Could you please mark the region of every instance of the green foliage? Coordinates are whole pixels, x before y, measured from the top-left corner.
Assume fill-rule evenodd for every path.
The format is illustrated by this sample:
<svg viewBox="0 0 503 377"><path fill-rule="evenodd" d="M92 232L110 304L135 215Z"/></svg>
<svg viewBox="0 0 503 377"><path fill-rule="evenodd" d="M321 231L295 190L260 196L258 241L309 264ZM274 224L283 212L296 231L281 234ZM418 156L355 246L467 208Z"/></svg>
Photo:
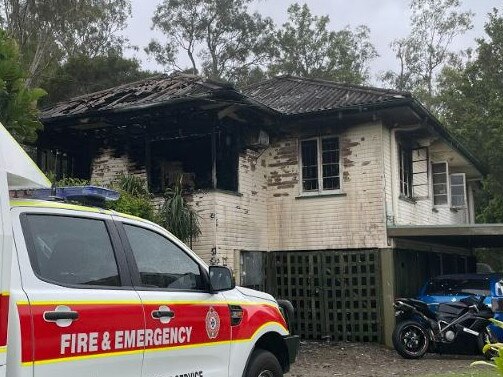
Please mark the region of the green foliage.
<svg viewBox="0 0 503 377"><path fill-rule="evenodd" d="M137 176L131 175L127 175L123 174L118 177L116 185L119 189L128 193L134 196L149 196L150 194L148 190L146 181L142 178Z"/></svg>
<svg viewBox="0 0 503 377"><path fill-rule="evenodd" d="M121 195L118 201L110 202L108 208L116 211L145 219L151 221L156 222L157 218L155 212L154 207L152 203L151 198L144 196L136 196L120 189L119 191Z"/></svg>
<svg viewBox="0 0 503 377"><path fill-rule="evenodd" d="M400 63L400 68L398 72L388 71L382 76L383 81L395 89L412 91L417 95L428 105L431 97L434 95L436 74L448 61L456 60L456 55L450 50L453 40L458 36L463 34L472 27L473 12L460 12L460 0L411 0L411 32L406 38L395 40L391 45Z"/></svg>
<svg viewBox="0 0 503 377"><path fill-rule="evenodd" d="M85 94L102 90L146 78L153 74L141 70L138 61L131 59L126 59L115 53L93 57L82 55L78 55L71 57L63 64L55 69L54 73L44 79L40 85L50 94L42 104L47 105Z"/></svg>
<svg viewBox="0 0 503 377"><path fill-rule="evenodd" d="M10 133L20 142L30 142L35 140L37 135L36 133L42 126L38 119L37 101L46 94L41 88L28 89L25 85L25 80L26 74L22 68L20 62L20 56L17 43L12 38L8 37L6 31L0 30L0 120Z"/></svg>
<svg viewBox="0 0 503 377"><path fill-rule="evenodd" d="M478 222L503 222L503 159L503 79L503 18L496 9L490 14L485 27L487 38L477 40L478 45L475 59L463 65L449 66L443 70L439 83L439 91L435 104L443 121L456 136L470 149L477 152L477 156L489 169L491 173L484 182L482 193L478 198Z"/></svg>
<svg viewBox="0 0 503 377"><path fill-rule="evenodd" d="M159 214L161 226L162 225L181 240L185 242L198 237L201 233L199 226L199 219L197 213L191 208L183 197L182 181L181 176L174 187L167 190L165 194L165 200Z"/></svg>
<svg viewBox="0 0 503 377"><path fill-rule="evenodd" d="M152 196L148 191L146 181L139 177L127 175L121 175L111 187L121 192L119 200L113 202L109 202L109 208L119 212L143 218L144 219L156 222L158 219L156 215L155 208L152 202Z"/></svg>
<svg viewBox="0 0 503 377"><path fill-rule="evenodd" d="M257 13L249 14L247 7L252 0L164 0L158 7L152 20L154 28L162 32L165 38L163 42L153 40L146 49L147 53L151 54L159 64L163 65L168 69L186 70L178 65L177 54L181 51L186 54L191 63L190 69L209 78L240 82L258 69L267 59L272 39L273 24L271 19L262 17Z"/></svg>
<svg viewBox="0 0 503 377"><path fill-rule="evenodd" d="M481 361L477 361L471 364L471 366L488 366L494 368L498 371L499 375L503 376L503 343L487 343L483 349L483 353L490 352L495 352L497 356L493 357L492 362ZM497 326L503 328L503 322L500 321L493 318L489 320Z"/></svg>
<svg viewBox="0 0 503 377"><path fill-rule="evenodd" d="M330 17L326 16L313 16L307 5L292 4L288 9L289 21L280 29L276 32L274 46L273 61L269 68L271 74L290 74L299 76L333 80L341 82L360 84L367 80L369 75L369 62L379 55L369 40L370 30L365 26L360 26L353 32L348 28L337 31L329 30Z"/></svg>
<svg viewBox="0 0 503 377"><path fill-rule="evenodd" d="M153 201L154 197L149 191L145 179L137 176L122 174L109 187L120 192L120 197L118 201L107 202L107 208L118 212L127 214L155 222L163 226L181 240L185 242L197 238L201 233L199 225L199 218L197 214L189 205L184 198L181 178L178 180L176 185L166 191L163 204L160 209L157 209ZM90 181L73 178L65 178L57 182L57 186L61 187L66 186L81 186L90 184ZM54 174L47 174L52 183L55 179Z"/></svg>
<svg viewBox="0 0 503 377"><path fill-rule="evenodd" d="M59 187L74 186L85 186L90 184L89 180L82 179L69 177L67 177L57 181L56 185Z"/></svg>
<svg viewBox="0 0 503 377"><path fill-rule="evenodd" d="M127 18L131 15L131 7L130 0L4 0L0 6L0 16L7 31L19 44L23 59L23 66L28 72L28 86L33 86L38 84L43 76L61 62L70 57L83 55L90 57L108 54L111 50L120 53L125 42L119 33L125 26Z"/></svg>
<svg viewBox="0 0 503 377"><path fill-rule="evenodd" d="M121 175L110 187L120 192L120 198L116 201L107 202L107 208L119 212L143 218L155 222L157 219L154 206L152 203L152 198L147 189L145 180L139 177L127 175ZM57 187L76 186L85 186L91 183L87 180L69 177L56 181ZM49 173L48 177L53 183L55 178L53 173Z"/></svg>

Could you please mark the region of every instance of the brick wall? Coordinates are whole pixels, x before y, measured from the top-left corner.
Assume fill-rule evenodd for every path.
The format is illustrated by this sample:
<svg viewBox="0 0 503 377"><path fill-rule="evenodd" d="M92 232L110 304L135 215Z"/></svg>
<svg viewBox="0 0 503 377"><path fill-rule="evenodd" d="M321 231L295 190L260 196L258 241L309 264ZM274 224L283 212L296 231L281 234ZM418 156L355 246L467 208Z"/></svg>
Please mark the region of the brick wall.
<svg viewBox="0 0 503 377"><path fill-rule="evenodd" d="M91 182L103 185L107 185L113 182L120 174L136 175L146 179L146 172L145 167L139 167L137 163L132 160L126 152L118 152L112 148L104 148L98 152L97 156L93 160L92 165L91 178Z"/></svg>

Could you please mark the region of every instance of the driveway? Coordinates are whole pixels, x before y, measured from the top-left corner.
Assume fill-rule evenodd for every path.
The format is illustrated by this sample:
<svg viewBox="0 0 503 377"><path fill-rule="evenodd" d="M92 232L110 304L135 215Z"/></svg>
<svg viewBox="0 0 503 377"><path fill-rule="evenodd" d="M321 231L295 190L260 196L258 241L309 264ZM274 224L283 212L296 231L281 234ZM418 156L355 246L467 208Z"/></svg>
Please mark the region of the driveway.
<svg viewBox="0 0 503 377"><path fill-rule="evenodd" d="M289 377L323 377L346 376L373 377L406 376L443 376L496 376L490 369L470 368L470 362L477 360L482 360L482 357L471 356L427 354L424 358L417 360L406 360L397 355L395 351L381 345L360 343L340 343L334 344L328 343L302 342L298 358L290 372Z"/></svg>

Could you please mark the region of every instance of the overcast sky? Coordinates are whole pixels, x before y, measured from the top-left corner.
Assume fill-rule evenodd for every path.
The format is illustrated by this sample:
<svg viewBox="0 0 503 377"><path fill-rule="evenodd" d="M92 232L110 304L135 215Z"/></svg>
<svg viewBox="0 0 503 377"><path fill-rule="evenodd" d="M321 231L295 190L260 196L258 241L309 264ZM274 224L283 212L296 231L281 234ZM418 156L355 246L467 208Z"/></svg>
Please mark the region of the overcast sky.
<svg viewBox="0 0 503 377"><path fill-rule="evenodd" d="M313 13L317 15L329 15L331 20L331 27L337 30L348 25L353 28L364 23L371 29L371 39L380 56L372 62L372 82L380 72L396 68L397 63L392 52L389 47L390 42L398 38L406 36L409 30L409 1L405 0L306 0L299 3L307 3ZM151 30L151 19L156 7L162 0L132 0L133 8L133 17L129 22L126 34L132 44L140 48L138 52L128 51L128 56L134 56L140 60L144 69L163 71L163 69L144 53L143 49L153 37L162 38L159 34ZM463 9L470 9L475 13L474 28L456 40L452 47L456 50L460 50L475 46L474 39L484 35L483 26L491 9L495 7L503 11L503 0L463 0ZM277 25L283 24L287 20L286 13L288 6L297 1L289 0L256 0L250 10L259 12L265 16L271 16Z"/></svg>

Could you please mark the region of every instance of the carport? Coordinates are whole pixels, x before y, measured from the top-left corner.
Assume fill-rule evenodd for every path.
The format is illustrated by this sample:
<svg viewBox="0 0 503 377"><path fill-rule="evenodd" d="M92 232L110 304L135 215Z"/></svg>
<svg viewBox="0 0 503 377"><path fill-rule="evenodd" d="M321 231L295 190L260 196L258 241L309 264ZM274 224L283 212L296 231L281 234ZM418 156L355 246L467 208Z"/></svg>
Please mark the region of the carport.
<svg viewBox="0 0 503 377"><path fill-rule="evenodd" d="M390 335L394 326L394 312L392 304L395 297L415 297L426 280L432 277L443 274L468 273L476 272L476 259L474 253L476 249L498 249L503 250L503 224L458 224L456 225L388 225L387 231L389 250L383 250L381 255L383 298L383 314L385 326L384 336L386 344L390 344Z"/></svg>
<svg viewBox="0 0 503 377"><path fill-rule="evenodd" d="M416 296L420 288L427 279L441 274L472 273L476 272L476 259L474 253L475 249L503 249L503 224L459 224L455 225L409 225L387 226L389 243L392 247L394 276L395 277L394 292L395 296L409 297Z"/></svg>
<svg viewBox="0 0 503 377"><path fill-rule="evenodd" d="M503 247L503 224L463 224L459 225L411 225L387 226L388 236L398 243L406 241L433 243L450 247L457 247L473 249L478 248L498 248Z"/></svg>

